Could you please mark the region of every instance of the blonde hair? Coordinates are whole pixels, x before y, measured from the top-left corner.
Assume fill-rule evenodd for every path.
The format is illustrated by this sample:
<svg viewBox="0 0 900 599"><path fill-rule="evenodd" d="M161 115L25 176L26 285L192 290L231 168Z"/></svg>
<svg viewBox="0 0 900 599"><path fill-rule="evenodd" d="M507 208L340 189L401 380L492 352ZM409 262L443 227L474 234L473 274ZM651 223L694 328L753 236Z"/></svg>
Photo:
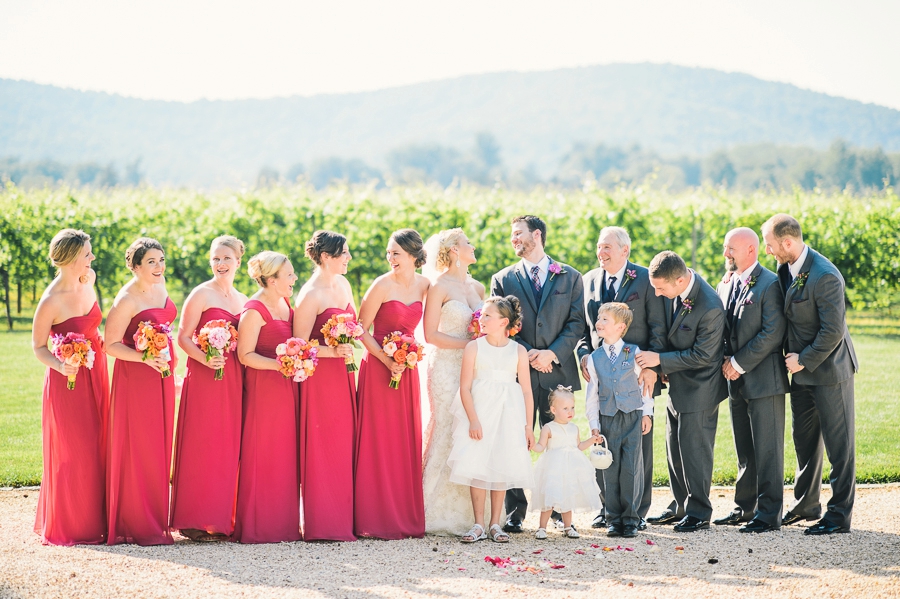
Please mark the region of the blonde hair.
<svg viewBox="0 0 900 599"><path fill-rule="evenodd" d="M443 230L438 233L438 250L435 263L436 268L440 271L449 269L452 262L452 249L458 246L461 237L465 235L464 230L458 227L446 230Z"/></svg>
<svg viewBox="0 0 900 599"><path fill-rule="evenodd" d="M633 321L633 313L631 309L627 304L620 302L608 302L600 305L598 309L598 319L603 314L608 314L617 323L625 323L625 328L624 334L629 329Z"/></svg>
<svg viewBox="0 0 900 599"><path fill-rule="evenodd" d="M243 242L239 239L231 235L223 235L216 238L211 242L209 255L209 259L212 259L213 251L215 247L221 245L229 248L233 251L240 262L245 252L245 247Z"/></svg>
<svg viewBox="0 0 900 599"><path fill-rule="evenodd" d="M278 272L284 264L289 262L289 258L285 255L274 251L263 251L253 256L248 263L248 273L250 277L256 281L259 286L265 288L268 284L268 280L272 278L277 278Z"/></svg>
<svg viewBox="0 0 900 599"><path fill-rule="evenodd" d="M503 297L497 296L491 296L484 301L484 306L490 305L494 305L502 317L508 319L508 323L506 329L508 331L519 326L522 318L522 310L518 298L512 295Z"/></svg>
<svg viewBox="0 0 900 599"><path fill-rule="evenodd" d="M555 400L556 400L562 397L571 397L574 401L574 394L571 386L557 385L554 389L550 391L548 399L548 407L553 407Z"/></svg>
<svg viewBox="0 0 900 599"><path fill-rule="evenodd" d="M85 244L91 240L90 235L81 230L68 228L60 231L52 238L49 247L49 259L53 266L59 268L73 263L77 258Z"/></svg>

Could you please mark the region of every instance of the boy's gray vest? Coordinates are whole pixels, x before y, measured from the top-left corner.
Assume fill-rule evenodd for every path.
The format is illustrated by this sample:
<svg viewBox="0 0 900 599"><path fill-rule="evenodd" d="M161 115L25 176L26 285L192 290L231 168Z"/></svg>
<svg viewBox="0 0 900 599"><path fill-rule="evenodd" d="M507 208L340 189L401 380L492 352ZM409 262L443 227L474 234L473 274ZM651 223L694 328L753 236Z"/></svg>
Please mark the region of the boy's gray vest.
<svg viewBox="0 0 900 599"><path fill-rule="evenodd" d="M602 345L590 355L598 378L597 382L599 394L599 411L602 416L614 416L617 411L628 413L642 408L643 402L637 376L634 371L635 364L634 360L638 347L626 343L616 358L615 363L611 362Z"/></svg>

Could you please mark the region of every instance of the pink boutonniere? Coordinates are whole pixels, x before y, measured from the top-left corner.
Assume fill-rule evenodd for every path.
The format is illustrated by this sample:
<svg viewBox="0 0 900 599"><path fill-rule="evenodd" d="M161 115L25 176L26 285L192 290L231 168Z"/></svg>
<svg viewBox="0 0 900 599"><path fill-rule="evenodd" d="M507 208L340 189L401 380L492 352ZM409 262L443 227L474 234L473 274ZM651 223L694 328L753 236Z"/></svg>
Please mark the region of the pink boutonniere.
<svg viewBox="0 0 900 599"><path fill-rule="evenodd" d="M550 280L553 280L554 277L559 274L566 274L566 270L559 266L559 264L554 262L549 265L548 270L551 274L550 275Z"/></svg>
<svg viewBox="0 0 900 599"><path fill-rule="evenodd" d="M746 281L745 285L748 289L753 287L756 283L758 278L757 276L752 276Z"/></svg>
<svg viewBox="0 0 900 599"><path fill-rule="evenodd" d="M631 280L635 280L637 276L636 270L632 269L627 269L625 273L625 275L626 279Z"/></svg>
<svg viewBox="0 0 900 599"><path fill-rule="evenodd" d="M682 302L683 309L682 307L681 315L686 315L691 313L693 309L694 305L694 301L690 299L683 299Z"/></svg>

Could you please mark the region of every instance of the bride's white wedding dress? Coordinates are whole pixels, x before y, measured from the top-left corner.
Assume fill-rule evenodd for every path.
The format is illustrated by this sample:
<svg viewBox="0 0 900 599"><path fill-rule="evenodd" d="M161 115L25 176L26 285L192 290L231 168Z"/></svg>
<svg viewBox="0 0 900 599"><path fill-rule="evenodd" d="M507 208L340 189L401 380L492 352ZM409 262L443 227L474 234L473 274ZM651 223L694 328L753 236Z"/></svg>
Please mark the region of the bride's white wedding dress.
<svg viewBox="0 0 900 599"><path fill-rule="evenodd" d="M458 396L463 349L441 349L430 345L426 357L426 388L431 408L431 416L426 433L426 446L423 476L426 532L433 534L458 535L464 534L471 526L473 515L469 488L449 481L450 470L447 461L452 448L452 432L454 421L451 406ZM442 305L439 332L461 339L469 339L468 329L473 311L466 303L458 300L451 300Z"/></svg>

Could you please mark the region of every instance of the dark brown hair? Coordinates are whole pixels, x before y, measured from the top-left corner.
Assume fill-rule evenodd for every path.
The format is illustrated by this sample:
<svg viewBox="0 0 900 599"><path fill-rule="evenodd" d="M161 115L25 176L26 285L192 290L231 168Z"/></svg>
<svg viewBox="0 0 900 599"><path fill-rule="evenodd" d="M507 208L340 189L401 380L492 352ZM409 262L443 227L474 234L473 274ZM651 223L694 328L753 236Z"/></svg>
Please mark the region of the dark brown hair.
<svg viewBox="0 0 900 599"><path fill-rule="evenodd" d="M129 270L133 270L142 263L143 258L147 252L152 249L158 250L164 253L164 250L160 242L154 239L146 237L142 237L133 242L126 251L125 257L126 265Z"/></svg>
<svg viewBox="0 0 900 599"><path fill-rule="evenodd" d="M511 224L514 224L518 222L525 222L530 232L537 230L540 231L541 241L542 246L546 247L547 228L545 222L539 217L532 215L521 215L523 216L518 216L512 219Z"/></svg>
<svg viewBox="0 0 900 599"><path fill-rule="evenodd" d="M415 259L415 268L419 268L425 264L426 258L426 253L424 247L424 243L419 233L412 229L401 229L393 233L391 237L401 248Z"/></svg>
<svg viewBox="0 0 900 599"><path fill-rule="evenodd" d="M495 305L502 318L508 318L508 323L506 329L508 331L519 326L522 318L522 310L518 298L512 295L508 295L504 297L498 296L492 296L486 299L483 305Z"/></svg>
<svg viewBox="0 0 900 599"><path fill-rule="evenodd" d="M674 252L666 250L658 254L653 258L648 267L649 275L651 278L664 280L671 283L680 277L686 276L688 272L687 266L681 257Z"/></svg>
<svg viewBox="0 0 900 599"><path fill-rule="evenodd" d="M305 248L305 253L307 257L314 261L317 265L321 265L322 255L324 254L333 257L341 256L345 244L347 240L345 236L331 231L323 230L317 230L306 243Z"/></svg>

